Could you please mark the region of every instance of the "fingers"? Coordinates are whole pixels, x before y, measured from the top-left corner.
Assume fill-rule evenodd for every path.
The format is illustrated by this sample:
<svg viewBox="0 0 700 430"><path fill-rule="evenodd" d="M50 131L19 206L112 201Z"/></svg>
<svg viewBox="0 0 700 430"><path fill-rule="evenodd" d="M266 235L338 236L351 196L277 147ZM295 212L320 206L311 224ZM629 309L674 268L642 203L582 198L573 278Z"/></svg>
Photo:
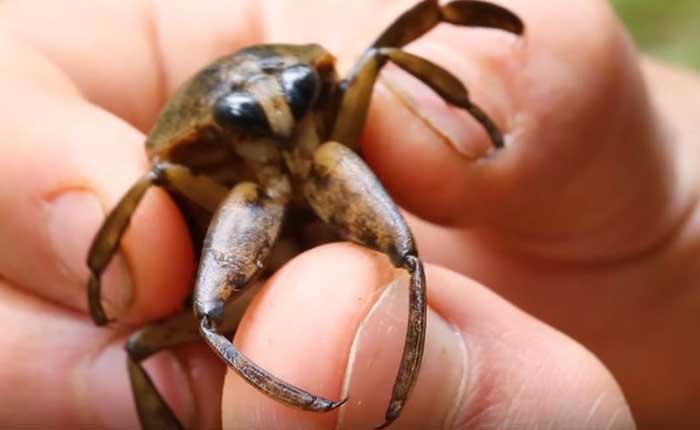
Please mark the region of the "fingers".
<svg viewBox="0 0 700 430"><path fill-rule="evenodd" d="M0 250L0 274L15 285L36 293L46 299L78 309L86 309L86 288L88 276L86 258L90 244L107 211L113 207L124 192L147 168L143 145L144 136L121 120L82 99L70 81L53 65L40 55L7 38L0 38L1 61L5 63L1 69L0 90L9 102L0 105L0 114L13 119L0 124L0 153L5 154L0 180L4 184L0 190L0 240L7 245ZM161 317L180 307L188 291L193 268L193 259L185 226L175 207L161 190L152 190L137 210L123 242L123 254L114 260L105 278L105 302L112 316L135 322ZM22 70L36 70L26 74Z"/></svg>
<svg viewBox="0 0 700 430"><path fill-rule="evenodd" d="M211 0L194 2L186 0L164 1L97 2L86 0L47 3L40 0L21 2L3 2L0 6L0 27L40 52L64 71L88 100L124 119L145 133L149 130L162 106L178 86L196 71L216 58L259 40L259 27L254 15L254 2L240 1L233 4L224 0Z"/></svg>
<svg viewBox="0 0 700 430"><path fill-rule="evenodd" d="M488 148L486 137L473 120L449 108L418 84L401 74L385 74L384 89L378 91L368 127L364 153L398 200L421 217L454 225L478 224L498 233L499 239L530 252L565 258L592 259L620 257L646 249L672 228L692 202L696 183L670 172L684 155L673 145L660 145L660 130L645 93L634 52L606 2L598 0L552 10L552 4L543 0L520 2L502 0L498 3L515 11L527 24L523 42L494 31L441 26L410 48L453 71L469 85L474 101L493 117L509 137L510 147L486 160L475 162ZM0 21L17 37L40 50L63 69L88 99L124 118L143 131L149 128L166 97L191 73L215 57L269 37L276 40L325 43L339 55L342 71L382 28L410 4L409 0L380 6L372 2L357 2L347 11L330 2L313 2L314 16L280 0L262 10L253 2L238 2L234 8L222 1L184 2L152 2L105 5L86 1L37 7L31 2L2 3ZM352 33L337 30L353 21ZM85 66L84 58L90 58L99 68ZM76 31L75 37L66 37L65 32ZM121 28L135 29L122 35ZM267 22L264 35L260 23Z"/></svg>
<svg viewBox="0 0 700 430"><path fill-rule="evenodd" d="M407 284L405 274L392 268L387 260L367 250L344 244L323 247L309 252L296 259L272 279L254 302L240 328L235 341L242 350L268 370L290 382L330 398L350 397L347 405L327 414L313 414L288 408L265 397L229 371L225 384L222 410L224 428L370 428L382 422L400 357L407 312ZM634 428L631 416L617 384L598 360L569 338L524 314L485 289L455 273L429 266L428 275L430 308L426 352L418 382L402 416L396 421L395 428L539 427L549 425L555 428Z"/></svg>
<svg viewBox="0 0 700 430"><path fill-rule="evenodd" d="M310 251L278 271L254 299L238 329L235 344L260 366L288 382L325 398L336 400L340 399L347 358L355 331L362 318L362 312L345 304L350 303L361 310L368 311L379 294L377 286L390 282L393 270L385 270L383 258L371 252L348 252L347 246L332 246ZM337 420L337 410L322 414L303 411L284 406L264 396L237 377L227 376L224 391L222 412L224 428L330 428ZM284 304L291 297L286 294L280 295L275 285L282 286L294 298ZM318 289L320 285L335 285L331 290ZM294 356L294 351L306 350L308 354ZM328 277L331 266L336 276ZM308 343L298 343L308 338ZM391 391L388 387L387 402ZM299 270L302 266L311 270ZM336 284L326 284L329 280ZM296 426L291 423L304 423Z"/></svg>
<svg viewBox="0 0 700 430"><path fill-rule="evenodd" d="M127 372L125 351L123 347L127 332L117 333L99 328L75 313L27 294L0 280L0 324L13 329L0 332L0 363L0 384L3 400L0 405L0 420L5 428L37 428L114 429L139 428ZM221 385L224 369L209 352L202 347L189 346L178 350L161 353L146 361L146 368L169 403L186 424L198 428L214 428L218 426Z"/></svg>
<svg viewBox="0 0 700 430"><path fill-rule="evenodd" d="M650 246L677 224L693 200L693 193L672 170L681 158L677 147L664 141L639 71L636 53L606 1L577 1L576 7L539 0L520 2L503 0L497 3L514 11L524 20L527 29L522 40L494 31L464 29L442 26L416 43L411 49L453 72L470 88L472 100L486 111L506 134L506 148L484 157L489 146L487 136L472 119L447 106L416 81L399 72L386 72L372 106L363 149L368 161L400 203L423 218L454 226L477 226L496 234L499 240L532 253L563 259L596 260L630 255Z"/></svg>

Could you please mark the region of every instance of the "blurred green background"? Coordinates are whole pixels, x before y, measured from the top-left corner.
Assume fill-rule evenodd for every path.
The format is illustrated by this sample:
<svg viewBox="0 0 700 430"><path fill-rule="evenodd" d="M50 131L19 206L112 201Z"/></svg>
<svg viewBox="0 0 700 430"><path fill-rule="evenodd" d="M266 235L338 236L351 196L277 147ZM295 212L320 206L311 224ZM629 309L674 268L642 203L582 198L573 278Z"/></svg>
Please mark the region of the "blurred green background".
<svg viewBox="0 0 700 430"><path fill-rule="evenodd" d="M646 52L653 56L700 70L700 0L611 0L620 16L627 25L638 45Z"/></svg>

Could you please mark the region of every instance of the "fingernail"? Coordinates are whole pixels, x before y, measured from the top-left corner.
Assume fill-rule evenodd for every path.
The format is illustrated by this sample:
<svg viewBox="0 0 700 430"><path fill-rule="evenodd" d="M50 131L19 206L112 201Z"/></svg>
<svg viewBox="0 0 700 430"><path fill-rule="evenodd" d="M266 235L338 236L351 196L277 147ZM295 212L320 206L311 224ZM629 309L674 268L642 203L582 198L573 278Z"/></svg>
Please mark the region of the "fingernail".
<svg viewBox="0 0 700 430"><path fill-rule="evenodd" d="M384 422L384 415L389 403L403 348L408 310L408 276L402 276L388 286L360 326L352 346L345 377L342 397L349 396L349 401L340 411L338 429L373 428ZM466 390L468 357L464 341L458 331L429 307L427 318L427 336L423 360L417 383L400 416L390 428L450 428Z"/></svg>
<svg viewBox="0 0 700 430"><path fill-rule="evenodd" d="M87 305L87 295L85 291L89 277L89 271L87 267L87 253L97 232L105 217L105 213L99 201L94 194L87 191L69 191L58 196L50 202L51 206L51 214L49 224L49 234L53 250L68 277L74 280L75 284L81 286L75 290L75 305L85 309ZM102 277L102 302L109 318L116 317L124 314L131 303L133 295L132 281L125 261L120 253L116 253Z"/></svg>
<svg viewBox="0 0 700 430"><path fill-rule="evenodd" d="M83 376L84 384L83 395L87 396L86 405L92 405L90 413L93 415L87 421L102 428L122 429L127 428L140 428L137 415L136 405L127 370L126 353L122 345L115 344L102 351L90 364ZM172 352L164 351L145 361L144 367L150 378L155 382L160 394L164 396L166 403L176 414L186 428L190 427L194 421L196 410L192 389L185 368Z"/></svg>
<svg viewBox="0 0 700 430"><path fill-rule="evenodd" d="M389 68L382 76L378 88L378 92L387 92L410 111L442 140L467 159L478 159L484 157L493 148L493 143L482 125L475 120L470 114L459 108L449 105L423 83L399 70ZM506 133L501 119L508 110L508 98L502 83L492 76L484 76L475 65L468 70L469 82L474 82L475 88L467 88L471 98L499 127L502 133ZM460 63L462 69L466 69L471 65ZM463 80L465 86L469 83ZM479 97L473 97L476 92Z"/></svg>

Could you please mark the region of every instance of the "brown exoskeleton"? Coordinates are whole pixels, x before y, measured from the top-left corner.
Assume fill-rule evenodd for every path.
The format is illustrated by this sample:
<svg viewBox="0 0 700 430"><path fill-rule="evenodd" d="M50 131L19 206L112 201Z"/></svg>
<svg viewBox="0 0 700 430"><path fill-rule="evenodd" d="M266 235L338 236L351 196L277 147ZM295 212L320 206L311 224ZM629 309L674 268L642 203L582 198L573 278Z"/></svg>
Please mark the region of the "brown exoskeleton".
<svg viewBox="0 0 700 430"><path fill-rule="evenodd" d="M153 185L165 187L178 203L189 222L192 237L202 248L193 301L194 313L187 311L137 331L127 342L129 372L141 425L146 428L182 428L181 424L154 387L139 362L163 348L203 338L233 370L262 392L289 405L312 411L329 411L344 403L321 398L278 379L249 360L222 334L233 332L241 314L224 305L235 301L264 267L274 269L300 251L319 242L319 219L335 229L336 235L387 254L394 265L410 273L409 320L404 350L383 428L396 420L414 385L420 367L426 330L426 290L424 273L411 232L382 185L358 155L358 138L363 128L373 87L381 69L389 60L427 85L448 103L466 110L485 128L496 148L503 147L502 135L486 114L469 101L467 90L452 74L430 62L400 49L441 22L465 26L493 27L521 35L524 28L520 19L510 11L489 3L478 1L454 1L441 7L436 0L424 0L400 16L364 53L345 79L337 80L333 57L320 45L257 45L220 59L200 71L183 86L164 109L145 143L153 167L131 187L102 225L89 252L88 265L92 273L88 289L89 310L97 325L108 321L101 303L100 276L115 251L136 207L147 189Z"/></svg>

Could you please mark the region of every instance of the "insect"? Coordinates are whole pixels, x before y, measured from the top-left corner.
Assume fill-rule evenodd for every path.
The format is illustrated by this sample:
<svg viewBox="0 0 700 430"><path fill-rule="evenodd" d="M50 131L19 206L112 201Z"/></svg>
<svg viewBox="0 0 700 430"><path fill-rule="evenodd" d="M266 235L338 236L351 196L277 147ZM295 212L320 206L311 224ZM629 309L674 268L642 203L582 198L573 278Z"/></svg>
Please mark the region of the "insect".
<svg viewBox="0 0 700 430"><path fill-rule="evenodd" d="M131 187L101 225L86 259L91 273L88 289L90 315L99 326L109 322L101 301L100 277L117 248L133 213L149 186L163 186L176 201L188 221L191 235L201 254L193 299L193 309L138 330L127 342L129 374L141 425L145 428L183 428L140 365L144 359L162 349L203 338L228 366L260 391L277 400L305 410L324 412L337 408L344 402L322 398L285 382L262 369L237 350L224 334L234 331L242 312L234 308L256 276L270 272L303 250L328 240L346 239L386 254L394 265L410 273L408 330L396 380L382 427L388 426L398 417L416 381L421 363L426 330L426 280L412 234L394 203L359 154L358 140L364 125L373 87L383 65L392 62L424 83L450 104L465 110L484 127L496 148L503 147L503 137L492 120L469 100L467 91L457 78L439 66L400 49L442 22L458 25L496 28L520 35L525 30L522 21L507 9L482 1L454 1L441 6L437 0L424 0L398 17L366 50L344 80L337 77L333 56L319 45L255 45L211 63L183 85L163 110L144 144L152 164L148 172Z"/></svg>

